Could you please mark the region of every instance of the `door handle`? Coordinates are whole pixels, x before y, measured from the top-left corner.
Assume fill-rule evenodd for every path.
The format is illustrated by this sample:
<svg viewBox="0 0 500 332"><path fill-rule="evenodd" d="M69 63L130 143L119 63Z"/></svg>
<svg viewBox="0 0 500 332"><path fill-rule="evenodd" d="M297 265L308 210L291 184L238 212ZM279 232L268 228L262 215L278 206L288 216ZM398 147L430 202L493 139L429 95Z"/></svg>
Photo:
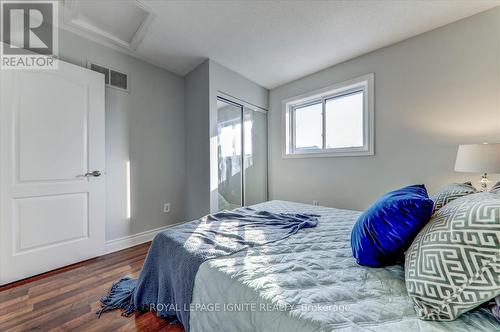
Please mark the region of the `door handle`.
<svg viewBox="0 0 500 332"><path fill-rule="evenodd" d="M101 176L101 172L97 170L94 171L85 173L84 176L87 177L97 177Z"/></svg>

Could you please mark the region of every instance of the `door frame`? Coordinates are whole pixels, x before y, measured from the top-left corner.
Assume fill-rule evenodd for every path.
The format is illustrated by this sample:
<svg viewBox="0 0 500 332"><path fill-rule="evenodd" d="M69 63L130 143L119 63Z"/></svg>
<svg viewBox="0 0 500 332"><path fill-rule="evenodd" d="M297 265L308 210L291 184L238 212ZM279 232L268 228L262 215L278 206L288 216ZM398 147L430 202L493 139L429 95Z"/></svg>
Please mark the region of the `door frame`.
<svg viewBox="0 0 500 332"><path fill-rule="evenodd" d="M241 136L241 160L242 174L240 178L241 186L240 185L241 191L240 195L241 199L241 206L245 206L245 170L244 166L245 150L245 135L244 112L246 108L252 111L264 114L266 117L267 122L266 129L267 154L266 173L266 200L270 199L269 198L269 134L268 114L269 112L265 109L247 102L240 99L219 91L217 91L216 99L240 108ZM217 155L216 157L218 162L219 155ZM216 116L215 123L218 123ZM219 113L215 112L217 116L217 114ZM218 178L217 181L218 184Z"/></svg>

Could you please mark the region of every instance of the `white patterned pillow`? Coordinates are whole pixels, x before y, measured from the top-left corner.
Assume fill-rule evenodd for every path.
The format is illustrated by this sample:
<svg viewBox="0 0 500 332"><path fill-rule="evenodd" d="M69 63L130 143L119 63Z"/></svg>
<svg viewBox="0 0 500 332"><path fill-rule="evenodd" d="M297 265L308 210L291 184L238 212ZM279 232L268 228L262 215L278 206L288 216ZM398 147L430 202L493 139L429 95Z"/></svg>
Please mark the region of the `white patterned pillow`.
<svg viewBox="0 0 500 332"><path fill-rule="evenodd" d="M427 320L454 320L460 315L478 306L500 294L500 200L498 195L489 193L478 193L456 199L435 213L431 220L419 233L406 253L405 268L405 280L408 293L414 304L418 317Z"/></svg>
<svg viewBox="0 0 500 332"><path fill-rule="evenodd" d="M490 190L491 193L500 194L500 181L496 183Z"/></svg>
<svg viewBox="0 0 500 332"><path fill-rule="evenodd" d="M460 197L472 194L477 193L477 191L472 185L470 181L465 183L454 183L446 186L442 188L431 196L430 197L434 203L434 213L450 202Z"/></svg>

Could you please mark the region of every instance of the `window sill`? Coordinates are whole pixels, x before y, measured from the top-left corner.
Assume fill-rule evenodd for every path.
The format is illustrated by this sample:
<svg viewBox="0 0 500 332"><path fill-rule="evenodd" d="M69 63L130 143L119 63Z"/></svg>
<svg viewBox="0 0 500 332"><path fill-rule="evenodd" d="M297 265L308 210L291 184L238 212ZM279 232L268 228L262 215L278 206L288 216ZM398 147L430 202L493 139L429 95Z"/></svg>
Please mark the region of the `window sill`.
<svg viewBox="0 0 500 332"><path fill-rule="evenodd" d="M286 153L282 155L282 159L286 159L309 158L322 158L345 157L354 157L371 156L375 155L374 151L339 151L333 152L323 151L313 152L291 153Z"/></svg>

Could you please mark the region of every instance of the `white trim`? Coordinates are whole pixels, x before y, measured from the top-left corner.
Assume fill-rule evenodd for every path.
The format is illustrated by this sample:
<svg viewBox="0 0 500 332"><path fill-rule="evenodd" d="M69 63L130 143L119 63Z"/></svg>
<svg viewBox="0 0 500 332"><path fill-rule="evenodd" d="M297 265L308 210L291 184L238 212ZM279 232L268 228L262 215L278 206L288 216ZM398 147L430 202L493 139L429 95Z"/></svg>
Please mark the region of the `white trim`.
<svg viewBox="0 0 500 332"><path fill-rule="evenodd" d="M137 6L141 8L148 13L148 15L144 21L143 21L138 29L135 34L130 43L130 48L135 51L138 47L146 35L150 26L155 18L156 16L149 8L139 1L137 0L134 1L136 5Z"/></svg>
<svg viewBox="0 0 500 332"><path fill-rule="evenodd" d="M138 233L128 236L127 236L107 241L106 240L104 254L109 254L121 250L125 249L147 242L152 241L155 236L159 233L172 227L184 223L180 222L162 227Z"/></svg>
<svg viewBox="0 0 500 332"><path fill-rule="evenodd" d="M134 58L164 69L173 73L172 69L167 66L158 59L154 59L143 54L139 54L134 50L113 44L88 32L76 28L68 24L61 22L59 28L64 30L75 34L83 38L124 54L128 55ZM182 74L175 73L176 75L183 76Z"/></svg>
<svg viewBox="0 0 500 332"><path fill-rule="evenodd" d="M64 0L64 8L61 22L62 24L62 28L79 34L84 33L86 37L95 41L97 39L102 41L109 45L117 46L128 50L135 51L142 41L146 34L156 15L146 6L137 0L125 0L144 10L148 14L137 30L131 41L127 41L120 38L97 27L86 21L78 19L79 0Z"/></svg>
<svg viewBox="0 0 500 332"><path fill-rule="evenodd" d="M268 113L268 110L266 109L251 103L247 102L243 100L228 94L218 90L217 93L217 97L221 97L221 98L229 100L231 102L241 105L254 111L266 114Z"/></svg>
<svg viewBox="0 0 500 332"><path fill-rule="evenodd" d="M326 157L367 156L375 155L374 140L375 136L374 129L374 73L370 73L353 79L338 83L310 92L286 99L282 101L282 159L295 158ZM315 101L321 101L323 108L326 100L348 92L358 90L364 91L364 130L364 143L363 147L358 147L334 149L325 149L325 148L309 151L300 152L294 151L287 151L287 143L290 145L289 149L293 149L291 143L286 139L293 140L294 136L293 133L289 136L286 131L291 129L287 128L286 115L296 107L306 105ZM290 126L291 128L293 119L293 114L289 115ZM323 117L325 115L323 110Z"/></svg>

